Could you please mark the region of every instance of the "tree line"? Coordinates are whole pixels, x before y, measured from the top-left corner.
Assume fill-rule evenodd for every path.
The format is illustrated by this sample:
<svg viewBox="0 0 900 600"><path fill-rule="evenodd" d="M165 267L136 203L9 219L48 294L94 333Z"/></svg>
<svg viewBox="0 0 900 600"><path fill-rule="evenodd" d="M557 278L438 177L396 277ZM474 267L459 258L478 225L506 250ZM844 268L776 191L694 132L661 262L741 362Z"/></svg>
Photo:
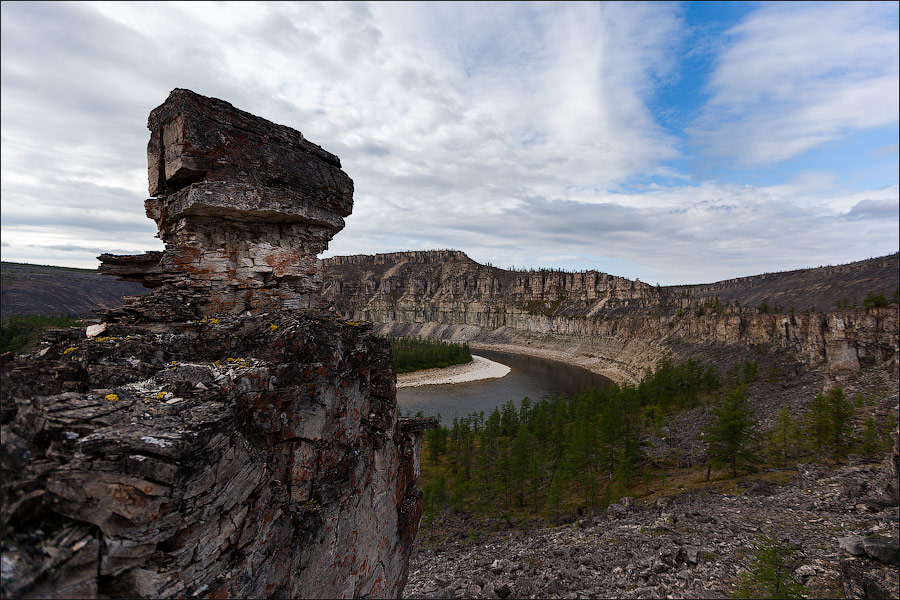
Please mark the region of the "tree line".
<svg viewBox="0 0 900 600"><path fill-rule="evenodd" d="M395 372L401 374L431 368L441 368L470 362L472 358L468 343L461 344L435 340L408 338L390 337L390 341L393 354Z"/></svg>
<svg viewBox="0 0 900 600"><path fill-rule="evenodd" d="M62 316L30 315L13 315L4 323L0 327L0 353L5 352L21 353L29 350L37 345L41 332L49 328L65 328L80 325L81 321L72 317Z"/></svg>
<svg viewBox="0 0 900 600"><path fill-rule="evenodd" d="M758 364L748 360L721 374L714 368L692 360L679 364L664 359L637 385L611 385L602 389L588 389L569 397L560 396L535 402L525 397L518 407L510 400L486 416L483 412L453 419L452 425L426 431L422 482L427 516L445 509L500 514L511 521L514 515L541 515L554 522L569 508L598 509L618 500L636 485L664 476L665 465L655 463L644 453L648 434L658 433L669 415L698 405L709 414L709 423L702 434L707 444L707 478L713 469L732 477L755 470L761 462L779 464L811 454L824 458L842 458L852 449L869 452L883 451L887 438L886 427L879 428L870 416L861 440L852 439L851 418L855 409L839 387L815 398L804 417L796 419L787 408L783 409L771 434L763 435L748 399L747 385L758 379Z"/></svg>

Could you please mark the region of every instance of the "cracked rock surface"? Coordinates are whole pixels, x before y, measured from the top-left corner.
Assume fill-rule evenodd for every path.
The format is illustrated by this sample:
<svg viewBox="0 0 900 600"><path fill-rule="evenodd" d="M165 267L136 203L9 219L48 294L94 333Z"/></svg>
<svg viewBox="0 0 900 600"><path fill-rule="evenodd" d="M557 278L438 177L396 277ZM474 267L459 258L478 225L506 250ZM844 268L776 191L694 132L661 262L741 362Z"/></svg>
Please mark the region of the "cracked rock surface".
<svg viewBox="0 0 900 600"><path fill-rule="evenodd" d="M257 316L188 324L162 336L134 326L112 325L102 338L87 339L75 328L37 359L3 365L3 558L2 581L4 596L49 597L91 597L95 595L285 597L397 596L405 584L406 562L421 513L420 493L415 486L414 434L405 432L395 415L394 378L389 347L366 329L319 316Z"/></svg>
<svg viewBox="0 0 900 600"><path fill-rule="evenodd" d="M3 597L398 597L405 586L409 554L423 511L418 487L418 432L435 424L432 419L397 420L392 354L388 342L372 335L370 327L318 309L323 270L317 257L351 212L353 187L338 158L306 140L298 131L253 116L222 101L177 88L150 116L148 216L155 220L167 250L135 256L102 255L102 272L142 283L154 291L104 315L104 323L46 333L43 351L1 365L2 568L0 582Z"/></svg>

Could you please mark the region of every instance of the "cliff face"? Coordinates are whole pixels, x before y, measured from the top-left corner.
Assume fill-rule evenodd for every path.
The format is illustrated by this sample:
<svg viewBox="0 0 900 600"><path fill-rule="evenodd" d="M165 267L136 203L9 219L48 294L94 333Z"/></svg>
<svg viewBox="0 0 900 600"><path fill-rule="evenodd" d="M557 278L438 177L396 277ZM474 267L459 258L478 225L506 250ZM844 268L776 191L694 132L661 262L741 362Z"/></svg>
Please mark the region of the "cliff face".
<svg viewBox="0 0 900 600"><path fill-rule="evenodd" d="M216 323L196 323L159 337L135 326L110 325L105 338L85 339L81 331L66 332L38 359L3 370L3 491L4 596L49 597L93 597L99 595L254 597L396 597L404 585L410 545L421 516L414 463L414 433L405 432L395 416L394 379L389 346L361 328L309 317L220 317Z"/></svg>
<svg viewBox="0 0 900 600"><path fill-rule="evenodd" d="M898 351L898 315L896 306L876 309L850 309L827 313L791 314L761 314L755 307L727 306L703 308L703 302L680 289L659 288L593 271L574 273L541 271L513 272L477 264L460 252L441 251L327 258L329 277L324 293L340 312L374 322L379 334L420 335L547 349L567 353L591 368L619 381L634 381L668 352L683 353L692 345L747 345L772 344L791 349L812 363L824 362L833 370L856 370L863 364L880 364L891 360L896 366Z"/></svg>
<svg viewBox="0 0 900 600"><path fill-rule="evenodd" d="M395 379L389 345L366 326L350 324L324 311L295 310L318 305L322 270L315 257L350 212L352 186L335 157L304 140L300 133L246 114L221 101L177 89L151 116L150 177L152 198L145 203L166 244L165 252L123 257L103 255L104 271L151 286L153 292L106 314L103 324L49 332L41 353L2 364L2 588L4 597L398 597L405 587L409 556L423 510L418 477L418 431L434 424L428 420L401 420L396 417Z"/></svg>

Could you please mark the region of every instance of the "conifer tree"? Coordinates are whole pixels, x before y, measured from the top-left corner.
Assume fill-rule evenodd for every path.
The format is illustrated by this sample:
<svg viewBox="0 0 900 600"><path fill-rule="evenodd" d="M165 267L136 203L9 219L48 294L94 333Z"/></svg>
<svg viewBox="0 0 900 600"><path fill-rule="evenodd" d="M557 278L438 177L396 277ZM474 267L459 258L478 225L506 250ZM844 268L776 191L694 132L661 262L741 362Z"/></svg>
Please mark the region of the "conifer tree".
<svg viewBox="0 0 900 600"><path fill-rule="evenodd" d="M781 542L772 534L759 540L756 549L755 556L748 571L742 574L735 597L740 598L803 598L804 587L795 580L792 575L795 550L785 543Z"/></svg>
<svg viewBox="0 0 900 600"><path fill-rule="evenodd" d="M850 445L851 428L850 421L853 411L853 407L846 397L841 387L836 387L829 391L827 398L828 402L829 415L831 423L831 437L830 444L832 451L835 456L845 456Z"/></svg>
<svg viewBox="0 0 900 600"><path fill-rule="evenodd" d="M708 454L710 468L730 467L733 479L740 468L751 468L759 459L755 452L760 436L757 430L757 423L746 401L746 388L742 385L727 392L721 406L713 411L714 419L705 432L709 445Z"/></svg>

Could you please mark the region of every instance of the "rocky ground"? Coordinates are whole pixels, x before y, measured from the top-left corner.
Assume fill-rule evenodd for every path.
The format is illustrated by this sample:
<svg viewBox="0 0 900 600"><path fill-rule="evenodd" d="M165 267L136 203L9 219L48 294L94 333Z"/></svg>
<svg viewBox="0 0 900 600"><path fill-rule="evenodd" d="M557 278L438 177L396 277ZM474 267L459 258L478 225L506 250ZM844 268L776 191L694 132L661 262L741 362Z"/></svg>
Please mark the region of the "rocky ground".
<svg viewBox="0 0 900 600"><path fill-rule="evenodd" d="M898 536L898 508L880 503L867 485L883 466L874 463L833 468L809 463L795 469L729 482L643 502L626 499L595 516L581 519L568 525L529 531L509 530L473 537L470 532L480 528L475 522L447 517L426 527L412 559L405 597L414 598L632 598L725 597L734 591L739 574L749 566L759 536L773 534L797 546L794 577L805 586L807 597L845 597L841 574L841 538L855 534L892 539L895 547ZM883 572L896 591L897 569L888 567ZM436 532L446 536L435 543Z"/></svg>
<svg viewBox="0 0 900 600"><path fill-rule="evenodd" d="M412 598L632 598L727 597L734 591L741 573L748 569L760 536L772 534L796 547L794 577L804 585L806 597L897 597L898 527L896 437L893 456L885 463L853 456L844 464L801 464L732 480L703 482L705 470L700 469L705 446L696 433L708 417L701 406L672 417L645 449L655 463L669 465L668 479L652 482L645 498L624 500L594 515L566 515L561 526L551 527L537 521L515 528L501 519L487 520L464 515L444 514L423 526L410 565L409 583L403 595ZM776 381L761 381L751 386L750 397L764 431L771 429L780 406L788 406L795 417L800 417L811 399L825 387L841 384L850 400L861 393L867 400L855 409L854 424L858 434L863 419L872 414L878 423L895 422L898 409L897 378L891 366L837 378L820 370L804 370ZM889 563L871 558L862 547L863 539Z"/></svg>

